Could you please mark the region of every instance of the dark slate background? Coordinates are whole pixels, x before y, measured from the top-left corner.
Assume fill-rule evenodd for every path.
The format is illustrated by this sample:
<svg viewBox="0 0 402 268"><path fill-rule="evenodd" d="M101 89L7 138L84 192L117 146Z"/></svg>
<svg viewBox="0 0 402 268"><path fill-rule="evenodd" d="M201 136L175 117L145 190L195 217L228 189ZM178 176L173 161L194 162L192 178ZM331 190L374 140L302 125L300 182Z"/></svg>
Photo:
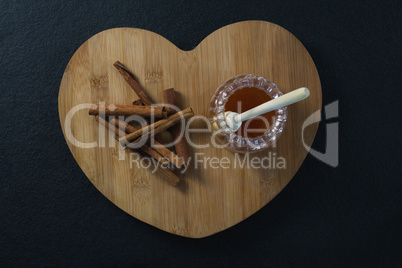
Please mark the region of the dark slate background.
<svg viewBox="0 0 402 268"><path fill-rule="evenodd" d="M256 266L401 266L402 198L400 138L399 130L401 119L401 52L400 1L277 1L68 1L1 1L0 6L0 168L1 172L0 191L0 264L7 266L123 266L127 265ZM90 37L103 30L116 27L138 27L161 34L182 49L191 50L211 32L228 24L250 19L274 22L289 30L303 43L316 63L322 84L324 105L339 100L339 118L331 119L340 125L340 160L338 168L329 167L309 155L291 183L269 204L245 221L225 231L204 239L188 239L166 233L139 221L120 210L95 189L77 165L66 144L59 124L57 103L59 87L63 72L73 53ZM320 125L313 148L323 151L325 147L325 122Z"/></svg>

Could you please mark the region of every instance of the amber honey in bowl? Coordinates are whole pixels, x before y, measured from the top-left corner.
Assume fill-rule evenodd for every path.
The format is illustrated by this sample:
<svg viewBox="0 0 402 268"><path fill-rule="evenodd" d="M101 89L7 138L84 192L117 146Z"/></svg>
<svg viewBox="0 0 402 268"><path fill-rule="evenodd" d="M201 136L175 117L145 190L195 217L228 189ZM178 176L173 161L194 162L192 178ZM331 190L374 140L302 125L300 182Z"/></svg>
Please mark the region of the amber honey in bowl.
<svg viewBox="0 0 402 268"><path fill-rule="evenodd" d="M263 90L256 87L244 87L239 89L229 96L227 101L225 105L225 111L230 111L235 112L239 114L271 100L273 99ZM271 127L275 120L275 111L271 111L260 116L246 120L247 121L242 122L241 127L236 132L237 135L248 138L254 138L263 135Z"/></svg>

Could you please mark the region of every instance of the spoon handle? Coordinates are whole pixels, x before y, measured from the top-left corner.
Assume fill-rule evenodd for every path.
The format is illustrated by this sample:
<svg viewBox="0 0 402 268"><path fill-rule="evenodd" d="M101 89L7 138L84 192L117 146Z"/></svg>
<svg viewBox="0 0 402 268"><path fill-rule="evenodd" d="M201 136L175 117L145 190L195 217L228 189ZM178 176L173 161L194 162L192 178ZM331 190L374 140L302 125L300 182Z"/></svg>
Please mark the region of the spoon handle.
<svg viewBox="0 0 402 268"><path fill-rule="evenodd" d="M269 101L249 110L235 116L234 121L241 122L249 119L266 113L283 107L289 105L307 98L310 94L309 90L305 87L297 89L279 97Z"/></svg>

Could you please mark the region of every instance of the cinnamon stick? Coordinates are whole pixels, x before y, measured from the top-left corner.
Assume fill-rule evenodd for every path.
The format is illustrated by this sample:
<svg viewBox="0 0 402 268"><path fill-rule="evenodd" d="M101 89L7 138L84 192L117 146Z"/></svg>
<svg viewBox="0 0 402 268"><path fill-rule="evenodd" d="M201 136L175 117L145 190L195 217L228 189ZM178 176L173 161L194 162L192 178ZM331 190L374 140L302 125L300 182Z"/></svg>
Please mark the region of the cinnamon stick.
<svg viewBox="0 0 402 268"><path fill-rule="evenodd" d="M150 105L153 103L152 101L139 84L134 77L134 76L123 64L118 61L117 61L112 65L114 65L131 87L140 99L144 105Z"/></svg>
<svg viewBox="0 0 402 268"><path fill-rule="evenodd" d="M162 106L143 106L125 105L121 105L109 104L103 105L92 104L89 111L89 115L99 115L100 112L103 112L107 116L113 115L114 116L124 116L137 115L147 117L155 116L153 117L157 118L165 118L169 115L173 113L171 108Z"/></svg>
<svg viewBox="0 0 402 268"><path fill-rule="evenodd" d="M188 165L188 162L190 158L189 148L184 136L180 139L179 138L182 133L181 123L176 125L172 126L169 130L169 131L172 135L174 142L175 140L175 146L176 152ZM178 107L177 99L176 96L175 92L173 88L168 88L170 89L163 90L163 97L164 103L174 105L172 106Z"/></svg>
<svg viewBox="0 0 402 268"><path fill-rule="evenodd" d="M123 137L127 134L125 132L115 125L111 124L103 118L97 115L95 119L103 125L111 130L115 135L115 139L120 139L118 138ZM152 157L162 164L166 166L169 164L168 160L166 159L162 156L155 150L149 146L145 145L138 149Z"/></svg>
<svg viewBox="0 0 402 268"><path fill-rule="evenodd" d="M131 104L140 106L144 105L140 99L138 99L132 102L134 103Z"/></svg>
<svg viewBox="0 0 402 268"><path fill-rule="evenodd" d="M158 174L162 176L167 182L173 186L176 186L180 180L180 179L175 173L168 169L158 166L157 167L156 172L157 170ZM153 163L152 165L154 166Z"/></svg>
<svg viewBox="0 0 402 268"><path fill-rule="evenodd" d="M120 138L119 141L122 145L126 145L127 142L137 142L142 136L146 135L150 136L151 135L155 135L172 126L178 123L183 119L189 118L190 117L194 115L194 114L191 108L190 107L182 111L176 113L170 116L169 117L158 121L141 129L129 134L124 137Z"/></svg>
<svg viewBox="0 0 402 268"><path fill-rule="evenodd" d="M139 98L140 99L138 100L142 102L135 101L139 104L144 105L149 105L153 104L152 100L149 97L144 90L139 84L135 78L135 77L128 69L128 68L118 61L117 61L113 64L115 67L120 73L128 83L130 86L134 91ZM154 137L157 141L161 142L161 140L159 136L155 135Z"/></svg>
<svg viewBox="0 0 402 268"><path fill-rule="evenodd" d="M177 175L170 170L157 165L156 170L160 176L173 186L176 186L180 179ZM96 115L95 119L102 124L108 128L114 133L116 138L119 136L124 138L125 133L117 127L116 126L112 126L109 122L105 120L101 117ZM139 151L143 153L149 154L143 149L147 147L145 144ZM150 164L154 167L156 166L152 163ZM148 146L151 150L152 150L152 148Z"/></svg>
<svg viewBox="0 0 402 268"><path fill-rule="evenodd" d="M95 116L96 121L100 123L112 131L115 135L115 139L117 139L118 140L121 136L125 136L126 134L127 133L115 126L110 125L108 121L107 121L103 118L97 115L98 116Z"/></svg>
<svg viewBox="0 0 402 268"><path fill-rule="evenodd" d="M142 106L144 105L140 99L138 99L132 102L134 103L131 104L138 106ZM142 122L141 123L142 127L144 127L148 125L149 124L149 120L145 118L143 119L146 119ZM160 140L158 136L153 137L160 142Z"/></svg>
<svg viewBox="0 0 402 268"><path fill-rule="evenodd" d="M157 141L155 139L154 143L156 146L151 148L171 162L174 166L180 169L185 163L184 163L182 159L163 145ZM114 118L109 122L113 125L116 126L120 129L126 133L132 133L138 130L138 129L133 126L130 125L123 121Z"/></svg>

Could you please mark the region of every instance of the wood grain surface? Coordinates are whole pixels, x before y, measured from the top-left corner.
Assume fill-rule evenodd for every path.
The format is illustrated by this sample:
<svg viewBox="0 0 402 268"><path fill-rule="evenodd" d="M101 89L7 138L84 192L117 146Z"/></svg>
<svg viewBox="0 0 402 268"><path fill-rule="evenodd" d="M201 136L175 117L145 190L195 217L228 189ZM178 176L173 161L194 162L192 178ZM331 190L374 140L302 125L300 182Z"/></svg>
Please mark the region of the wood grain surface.
<svg viewBox="0 0 402 268"><path fill-rule="evenodd" d="M291 180L308 153L302 142L302 124L309 116L321 108L321 85L314 62L299 40L280 26L262 21L246 21L226 26L212 33L191 51L183 51L161 36L145 30L130 28L117 28L104 31L90 38L74 54L65 70L59 91L59 114L62 128L69 147L78 164L95 187L119 208L136 218L168 232L183 236L197 238L208 236L233 226L256 212L276 196ZM195 115L206 116L210 98L221 83L234 76L242 74L252 74L264 76L276 84L283 93L304 86L310 88L310 98L288 107L288 120L283 134L277 142L276 148L250 155L248 158L274 156L286 159L286 168L257 169L248 166L233 168L204 168L203 163L193 161L193 165L182 178L177 187L173 187L151 171L131 165L128 152L121 152L116 141L105 131L105 147L101 142L103 133L94 118L88 115L88 103L130 104L137 98L132 90L113 65L117 59L131 70L154 102L162 103L162 90L172 87L176 89L180 108L192 107ZM233 163L246 157L211 146L209 133L191 133L193 143L210 145L202 149L190 148L192 157L196 152L204 157L226 157ZM309 147L312 143L319 124L314 124L304 129L304 140ZM207 127L201 120L195 120L191 127ZM93 143L94 148L81 148L79 142ZM119 160L123 155L126 160Z"/></svg>

